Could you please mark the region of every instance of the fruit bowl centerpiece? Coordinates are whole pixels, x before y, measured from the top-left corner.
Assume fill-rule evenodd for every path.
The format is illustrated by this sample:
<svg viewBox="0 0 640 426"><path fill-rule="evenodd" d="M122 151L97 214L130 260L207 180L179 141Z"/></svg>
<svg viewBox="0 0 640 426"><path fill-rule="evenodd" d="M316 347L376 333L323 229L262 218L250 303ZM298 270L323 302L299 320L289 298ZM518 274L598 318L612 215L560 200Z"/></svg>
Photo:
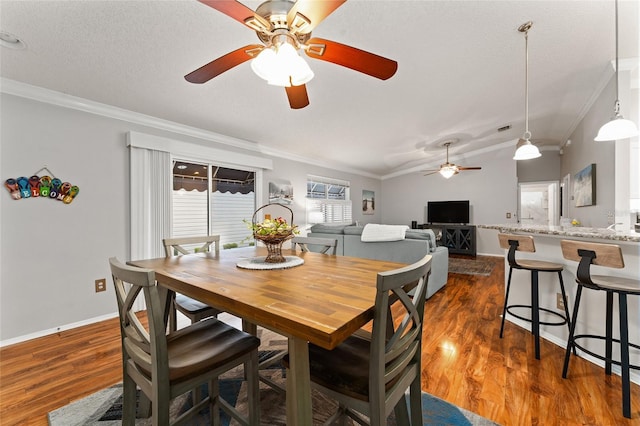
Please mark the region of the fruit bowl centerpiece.
<svg viewBox="0 0 640 426"><path fill-rule="evenodd" d="M281 204L268 204L261 207L254 212L251 223L247 224L252 231L254 238L265 244L268 252L264 262L269 263L282 263L286 261L285 257L282 254L282 244L293 237L294 235L299 233L297 225L293 225L293 213L291 209ZM256 222L257 212L269 206L278 206L288 210L291 218L289 222L281 216L274 219L266 218L261 222Z"/></svg>

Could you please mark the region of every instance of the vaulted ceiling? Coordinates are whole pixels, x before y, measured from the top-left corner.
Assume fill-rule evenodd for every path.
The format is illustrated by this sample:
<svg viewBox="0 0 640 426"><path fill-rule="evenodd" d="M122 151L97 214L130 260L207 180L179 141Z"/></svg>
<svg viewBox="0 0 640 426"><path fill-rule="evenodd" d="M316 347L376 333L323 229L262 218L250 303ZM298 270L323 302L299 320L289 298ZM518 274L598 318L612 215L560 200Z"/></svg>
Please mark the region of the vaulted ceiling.
<svg viewBox="0 0 640 426"><path fill-rule="evenodd" d="M259 42L254 31L196 0L162 1L0 1L0 29L23 40L27 49L0 48L0 73L2 77L251 142L262 152L283 153L371 176L385 176L432 167L444 161L444 141L457 138L458 142L451 147L451 160L469 166L475 153L512 146L524 131L524 36L516 30L524 21L534 21L529 36L530 128L534 144L557 148L564 143L594 97L600 92L613 73L610 62L615 56L614 1L376 1L348 0L315 28L312 35L343 43L398 61L398 71L390 80L382 81L331 63L305 57L316 76L306 85L311 105L298 111L290 109L284 89L268 85L253 73L248 61L201 85L186 82L184 75L218 57L243 46ZM637 1L620 0L620 58L638 58L640 9ZM254 10L261 2L243 1ZM511 125L510 129L500 132L496 129Z"/></svg>

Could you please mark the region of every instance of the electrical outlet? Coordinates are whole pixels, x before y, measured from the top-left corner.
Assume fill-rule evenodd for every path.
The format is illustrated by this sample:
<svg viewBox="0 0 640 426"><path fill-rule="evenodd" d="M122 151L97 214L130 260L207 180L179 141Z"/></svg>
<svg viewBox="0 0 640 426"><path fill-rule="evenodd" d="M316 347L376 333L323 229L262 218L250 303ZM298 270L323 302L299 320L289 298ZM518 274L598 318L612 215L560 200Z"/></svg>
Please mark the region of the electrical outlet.
<svg viewBox="0 0 640 426"><path fill-rule="evenodd" d="M95 280L95 292L102 292L106 291L106 279L104 278L100 279Z"/></svg>
<svg viewBox="0 0 640 426"><path fill-rule="evenodd" d="M564 301L561 293L557 293L557 309L565 311Z"/></svg>
<svg viewBox="0 0 640 426"><path fill-rule="evenodd" d="M511 218L511 213L509 212L506 213L506 218L509 219Z"/></svg>

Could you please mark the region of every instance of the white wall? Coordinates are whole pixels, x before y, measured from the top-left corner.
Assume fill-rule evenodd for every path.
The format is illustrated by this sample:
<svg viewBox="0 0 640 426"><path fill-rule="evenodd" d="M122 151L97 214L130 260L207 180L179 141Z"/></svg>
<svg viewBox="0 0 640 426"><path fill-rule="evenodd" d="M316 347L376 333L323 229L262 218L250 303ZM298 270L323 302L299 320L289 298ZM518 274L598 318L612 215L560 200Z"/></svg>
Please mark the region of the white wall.
<svg viewBox="0 0 640 426"><path fill-rule="evenodd" d="M118 314L108 267L108 257L115 256L123 260L129 260L129 158L124 136L130 131L142 132L231 151L243 152L243 150L132 123L2 93L1 98L0 163L1 179L30 176L46 165L57 177L79 186L80 192L70 205L48 199L34 199L12 200L6 189L0 199L0 344L4 345ZM380 192L380 181L282 159L274 159L274 170L265 174L265 186L272 177L288 179L293 183L296 200L296 218L304 218L304 199L306 192L306 175L310 173L352 181L352 193L355 200L360 200L362 188ZM107 278L107 292L94 293L94 279ZM360 214L354 208L354 220ZM261 155L244 150L251 156ZM266 185L262 194L268 195ZM379 216L367 216L377 220Z"/></svg>

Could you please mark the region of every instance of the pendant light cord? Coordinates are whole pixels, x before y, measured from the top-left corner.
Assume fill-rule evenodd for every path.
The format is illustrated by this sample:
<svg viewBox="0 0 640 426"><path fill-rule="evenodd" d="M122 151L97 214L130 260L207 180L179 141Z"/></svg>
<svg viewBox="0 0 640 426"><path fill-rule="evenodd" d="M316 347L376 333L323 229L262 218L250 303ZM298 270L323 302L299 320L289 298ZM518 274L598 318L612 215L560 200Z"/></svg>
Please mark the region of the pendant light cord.
<svg viewBox="0 0 640 426"><path fill-rule="evenodd" d="M525 132L523 136L523 139L528 141L531 137L531 133L529 131L529 99L528 101L529 95L528 79L529 75L529 64L528 41L528 32L531 28L533 23L529 21L520 26L517 31L524 33L525 41Z"/></svg>
<svg viewBox="0 0 640 426"><path fill-rule="evenodd" d="M619 70L618 59L619 54L618 53L618 0L615 0L615 49L616 53L615 60L616 85L616 91L615 112L615 116L621 115L620 114L619 89L619 78L618 74Z"/></svg>
<svg viewBox="0 0 640 426"><path fill-rule="evenodd" d="M529 131L528 125L529 121L528 117L529 117L528 109L529 105L528 100L528 70L529 66L528 43L528 29L525 33L525 135L525 139L529 139L531 135Z"/></svg>

